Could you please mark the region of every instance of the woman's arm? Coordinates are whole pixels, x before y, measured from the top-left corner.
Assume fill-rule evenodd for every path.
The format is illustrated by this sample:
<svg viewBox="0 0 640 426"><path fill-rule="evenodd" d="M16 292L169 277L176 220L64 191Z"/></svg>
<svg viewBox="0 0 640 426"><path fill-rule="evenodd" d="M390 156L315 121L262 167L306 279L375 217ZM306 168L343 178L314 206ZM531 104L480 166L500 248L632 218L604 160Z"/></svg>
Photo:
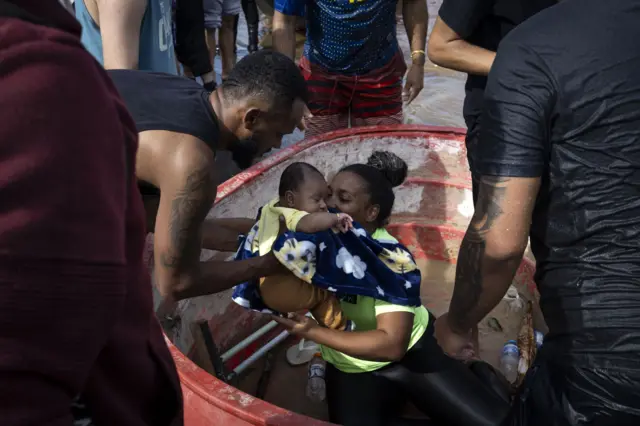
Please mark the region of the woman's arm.
<svg viewBox="0 0 640 426"><path fill-rule="evenodd" d="M290 318L274 317L274 319L289 329L291 333L296 334L304 338L329 347L353 357L365 360L391 362L401 360L408 349L414 318L413 312L389 312L377 316L377 330L357 332L348 332L333 330L319 326L314 320L297 314Z"/></svg>

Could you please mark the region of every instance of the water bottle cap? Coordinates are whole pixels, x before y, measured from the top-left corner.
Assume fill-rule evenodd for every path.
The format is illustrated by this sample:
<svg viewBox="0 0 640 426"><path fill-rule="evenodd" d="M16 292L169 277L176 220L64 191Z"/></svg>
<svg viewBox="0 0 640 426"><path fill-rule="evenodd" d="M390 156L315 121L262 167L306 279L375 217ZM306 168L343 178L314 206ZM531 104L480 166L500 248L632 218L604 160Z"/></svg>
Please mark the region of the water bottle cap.
<svg viewBox="0 0 640 426"><path fill-rule="evenodd" d="M309 369L308 373L308 377L309 379L318 378L324 378L325 374L325 367L322 365L312 365Z"/></svg>
<svg viewBox="0 0 640 426"><path fill-rule="evenodd" d="M519 348L518 348L516 343L514 340L510 340L504 345L503 350L503 354L513 353L514 354L518 354L519 356Z"/></svg>

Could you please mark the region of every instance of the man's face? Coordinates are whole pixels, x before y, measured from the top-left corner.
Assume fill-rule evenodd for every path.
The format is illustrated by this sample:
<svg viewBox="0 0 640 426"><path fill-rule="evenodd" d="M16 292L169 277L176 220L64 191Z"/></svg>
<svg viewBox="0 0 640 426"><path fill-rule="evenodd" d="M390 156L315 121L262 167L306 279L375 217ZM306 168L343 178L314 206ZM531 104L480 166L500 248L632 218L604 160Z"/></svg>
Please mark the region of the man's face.
<svg viewBox="0 0 640 426"><path fill-rule="evenodd" d="M284 135L292 133L300 123L306 109L303 101L296 99L290 111L270 111L266 109L252 107L245 109L243 122L235 133L239 140L231 149L234 161L243 169L249 167L255 159L260 157L271 149L280 147Z"/></svg>

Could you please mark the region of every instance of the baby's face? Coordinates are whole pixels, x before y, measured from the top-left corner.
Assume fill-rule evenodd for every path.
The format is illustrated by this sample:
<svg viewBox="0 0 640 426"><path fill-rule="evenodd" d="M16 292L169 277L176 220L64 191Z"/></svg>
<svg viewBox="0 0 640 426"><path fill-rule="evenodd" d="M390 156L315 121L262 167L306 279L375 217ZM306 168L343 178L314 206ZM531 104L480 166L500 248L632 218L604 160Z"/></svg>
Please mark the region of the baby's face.
<svg viewBox="0 0 640 426"><path fill-rule="evenodd" d="M299 185L298 189L294 194L292 208L310 213L321 212L327 212L327 205L325 201L328 198L329 192L328 184L324 178L315 174L308 174L305 178L303 183Z"/></svg>

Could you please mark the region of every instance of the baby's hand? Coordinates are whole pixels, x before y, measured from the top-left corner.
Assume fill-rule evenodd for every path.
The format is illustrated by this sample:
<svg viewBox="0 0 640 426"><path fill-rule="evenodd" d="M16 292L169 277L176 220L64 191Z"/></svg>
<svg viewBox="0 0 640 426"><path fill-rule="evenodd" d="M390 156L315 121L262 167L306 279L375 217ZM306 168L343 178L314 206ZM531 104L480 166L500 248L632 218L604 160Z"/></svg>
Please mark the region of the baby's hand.
<svg viewBox="0 0 640 426"><path fill-rule="evenodd" d="M348 214L342 213L337 213L337 219L335 227L338 230L344 233L348 232L353 226L353 219Z"/></svg>

